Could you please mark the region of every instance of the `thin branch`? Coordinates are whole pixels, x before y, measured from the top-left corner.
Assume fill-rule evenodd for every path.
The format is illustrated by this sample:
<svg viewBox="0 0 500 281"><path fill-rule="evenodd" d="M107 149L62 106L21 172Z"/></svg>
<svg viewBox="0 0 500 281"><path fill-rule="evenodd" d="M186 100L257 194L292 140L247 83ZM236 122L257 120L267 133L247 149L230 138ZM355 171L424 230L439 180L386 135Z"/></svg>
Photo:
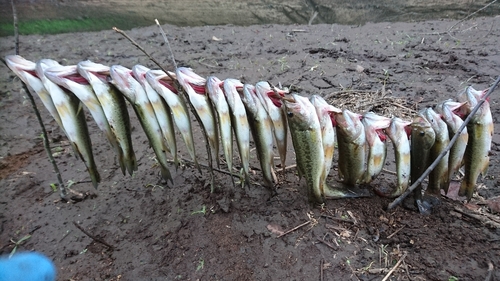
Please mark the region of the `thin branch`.
<svg viewBox="0 0 500 281"><path fill-rule="evenodd" d="M17 56L19 53L19 40L18 25L17 10L13 0L11 0L11 4L13 13L13 24L14 28L15 46L15 52Z"/></svg>
<svg viewBox="0 0 500 281"><path fill-rule="evenodd" d="M31 104L42 131L43 144L47 155L56 175L59 184L60 196L66 201L67 192L59 170L56 162L51 151L50 144L49 145L48 135L39 111L30 89L28 87L24 82L22 82L23 88L30 101ZM16 55L19 55L19 41L18 24L17 11L13 0L11 0L12 9L13 13L14 26L15 40L15 49Z"/></svg>
<svg viewBox="0 0 500 281"><path fill-rule="evenodd" d="M407 255L407 252L404 252L403 256L400 258L396 264L387 274L382 280L383 281L385 281L389 279L389 278L392 274L400 265Z"/></svg>
<svg viewBox="0 0 500 281"><path fill-rule="evenodd" d="M175 68L177 69L178 67L176 62L174 56L172 49L165 32L159 23L159 22L156 18L155 21L160 30L161 33L165 42L166 42L170 55L172 62Z"/></svg>
<svg viewBox="0 0 500 281"><path fill-rule="evenodd" d="M487 8L491 5L498 1L496 0L493 1L483 7L472 13L467 16L450 27L447 31L448 32L449 32L457 25L471 17L481 11Z"/></svg>
<svg viewBox="0 0 500 281"><path fill-rule="evenodd" d="M277 236L277 238L279 238L292 232L304 226L309 224L310 222L311 224L311 221L307 221L307 222L301 224Z"/></svg>
<svg viewBox="0 0 500 281"><path fill-rule="evenodd" d="M110 250L114 250L116 248L114 247L103 240L93 235L88 232L81 226L77 223L78 222L73 221L73 224L86 235L94 241L98 243L102 244L109 248Z"/></svg>
<svg viewBox="0 0 500 281"><path fill-rule="evenodd" d="M472 118L494 90L500 81L500 75L488 91L480 100L472 110L463 123L459 128L449 143L445 148L438 156L435 160L419 178L402 194L392 202L389 204L387 209L389 210L393 208L397 205L401 203L409 194L415 190L438 164L442 158L446 155L458 138L462 130L465 128Z"/></svg>

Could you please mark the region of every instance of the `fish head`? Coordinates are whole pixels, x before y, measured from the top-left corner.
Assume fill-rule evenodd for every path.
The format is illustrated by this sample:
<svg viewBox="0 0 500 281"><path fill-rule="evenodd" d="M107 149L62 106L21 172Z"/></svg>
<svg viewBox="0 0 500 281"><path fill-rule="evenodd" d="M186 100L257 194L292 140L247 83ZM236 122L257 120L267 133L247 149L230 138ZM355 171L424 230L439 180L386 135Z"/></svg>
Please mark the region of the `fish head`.
<svg viewBox="0 0 500 281"><path fill-rule="evenodd" d="M24 76L26 75L30 75L38 78L38 76L36 72L35 71L36 67L36 63L33 62L25 59L22 57L18 55L10 55L5 57L5 61L7 65L24 83L29 84L28 79Z"/></svg>
<svg viewBox="0 0 500 281"><path fill-rule="evenodd" d="M168 72L168 74L161 70L149 70L146 74L146 79L152 87L159 91L157 87L161 86L160 85L164 87L170 91L175 94L179 94L175 86L175 82L172 78L176 79L176 75L172 72Z"/></svg>
<svg viewBox="0 0 500 281"><path fill-rule="evenodd" d="M342 110L332 105L328 104L328 102L322 97L318 95L311 95L310 100L313 105L316 109L318 113L318 118L323 118L320 116L328 115L334 127L337 125L335 118L335 115L342 112Z"/></svg>
<svg viewBox="0 0 500 281"><path fill-rule="evenodd" d="M343 132L347 136L352 139L356 139L362 134L364 130L364 126L361 121L362 115L352 112L346 109L345 109L340 113L335 114L335 117L337 128Z"/></svg>
<svg viewBox="0 0 500 281"><path fill-rule="evenodd" d="M422 141L425 149L430 149L433 145L435 141L435 133L431 125L423 115L419 114L413 120L411 125L412 131L411 136L412 142L417 140L417 138Z"/></svg>
<svg viewBox="0 0 500 281"><path fill-rule="evenodd" d="M464 107L466 106L467 102L457 102L450 99L449 99L440 104L437 108L442 116L442 119L446 121L447 122L453 122L454 117L452 116L456 115L461 118L465 117L464 112Z"/></svg>
<svg viewBox="0 0 500 281"><path fill-rule="evenodd" d="M405 121L397 117L393 117L389 126L385 131L388 136L393 140L397 138L397 136L405 134L408 138L411 134L411 126L412 122L410 121Z"/></svg>
<svg viewBox="0 0 500 281"><path fill-rule="evenodd" d="M182 87L190 94L197 94L206 95L206 79L193 72L192 68L180 67L176 69L176 75L179 82Z"/></svg>
<svg viewBox="0 0 500 281"><path fill-rule="evenodd" d="M82 61L77 64L77 69L78 73L88 81L90 82L94 80L95 79L99 79L101 82L106 83L108 82L110 67L102 64L95 63L89 60L85 60L87 61Z"/></svg>
<svg viewBox="0 0 500 281"><path fill-rule="evenodd" d="M271 101L273 105L279 108L283 106L282 100L282 96L283 98L287 92L276 87L271 87L271 86L268 82L264 81L261 81L256 84L257 93L264 99L267 99Z"/></svg>
<svg viewBox="0 0 500 281"><path fill-rule="evenodd" d="M206 83L207 93L208 91L209 95L213 95L215 96L219 94L219 93L223 94L221 86L223 86L223 81L222 81L218 78L214 76L210 76L205 80L207 81Z"/></svg>
<svg viewBox="0 0 500 281"><path fill-rule="evenodd" d="M69 88L69 83L73 82L80 85L87 85L90 83L77 72L77 66L75 65L64 66L60 65L56 65L46 69L44 72L46 77L54 83L64 87Z"/></svg>
<svg viewBox="0 0 500 281"><path fill-rule="evenodd" d="M243 91L244 84L240 81L236 79L228 78L223 81L223 85L224 93L227 99L229 104L231 104L234 102L234 98L232 98L236 95L239 95L239 91Z"/></svg>
<svg viewBox="0 0 500 281"><path fill-rule="evenodd" d="M367 135L368 140L373 137L378 136L378 137L381 141L385 141L387 138L387 136L384 131L386 129L390 126L391 122L391 119L380 115L378 115L373 112L368 112L363 115L363 117L362 121L364 122L365 128L368 132L369 131L376 133L377 134L367 134Z"/></svg>
<svg viewBox="0 0 500 281"><path fill-rule="evenodd" d="M244 84L242 93L240 96L245 105L249 108L256 109L258 105L259 106L260 106L260 102L258 99L255 86L250 84Z"/></svg>
<svg viewBox="0 0 500 281"><path fill-rule="evenodd" d="M134 77L140 84L144 86L146 82L147 84L146 78L146 74L150 69L142 65L141 65L138 64L133 66L132 71Z"/></svg>
<svg viewBox="0 0 500 281"><path fill-rule="evenodd" d="M118 65L113 65L110 69L110 75L112 79L110 82L115 85L118 90L132 103L136 103L136 91L143 91L143 89L139 82L133 77L133 71L125 67Z"/></svg>
<svg viewBox="0 0 500 281"><path fill-rule="evenodd" d="M45 70L52 67L61 66L57 61L49 59L43 59L36 62L36 67L35 69L36 73L42 80L43 82L43 79L47 79L45 76Z"/></svg>
<svg viewBox="0 0 500 281"><path fill-rule="evenodd" d="M315 128L319 128L319 120L314 107L308 98L299 95L295 93L290 96L285 96L281 98L284 103L289 123L300 130L309 130Z"/></svg>

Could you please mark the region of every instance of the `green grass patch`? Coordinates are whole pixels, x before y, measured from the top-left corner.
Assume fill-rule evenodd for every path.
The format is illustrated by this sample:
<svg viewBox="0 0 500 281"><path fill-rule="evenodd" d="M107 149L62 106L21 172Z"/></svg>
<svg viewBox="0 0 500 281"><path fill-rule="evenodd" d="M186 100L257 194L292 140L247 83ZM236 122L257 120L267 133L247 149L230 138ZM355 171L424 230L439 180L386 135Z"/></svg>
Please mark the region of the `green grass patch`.
<svg viewBox="0 0 500 281"><path fill-rule="evenodd" d="M22 21L18 23L19 34L23 35L38 34L53 34L75 32L109 30L114 26L118 27L121 29L129 29L142 25L136 21L122 17L107 17L105 18L68 19L56 19L42 20ZM14 35L13 23L0 23L0 37Z"/></svg>

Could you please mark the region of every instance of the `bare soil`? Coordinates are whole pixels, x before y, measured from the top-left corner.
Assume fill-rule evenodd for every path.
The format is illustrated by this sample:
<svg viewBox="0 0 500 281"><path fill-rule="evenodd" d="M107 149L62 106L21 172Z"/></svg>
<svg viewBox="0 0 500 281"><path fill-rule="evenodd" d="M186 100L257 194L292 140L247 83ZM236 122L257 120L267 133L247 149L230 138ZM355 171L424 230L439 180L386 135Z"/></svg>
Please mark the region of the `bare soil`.
<svg viewBox="0 0 500 281"><path fill-rule="evenodd" d="M486 280L500 280L500 232L496 215L500 185L500 113L498 88L490 100L495 126L489 173L478 185L478 191L469 205L444 197L429 217L399 206L387 212L385 208L391 200L374 196L370 198L331 200L322 206L312 206L307 200L304 182L292 168L281 176L277 196L272 197L269 191L259 185L262 181L255 153L251 162L255 171L251 188L233 187L228 175L216 172L216 189L211 193L207 169L201 175L191 166L176 172L173 165L174 185L162 183L151 149L134 113L130 112L134 128L132 137L140 168L132 177L122 175L112 151L90 116L88 120L96 161L103 179L97 191L93 189L82 163L74 157L62 132L37 99L64 180L76 182L72 188L87 195L84 200L74 203L62 202L50 186L56 179L42 146L39 126L19 80L2 63L0 72L0 254L10 253L21 238L31 235L17 250L36 250L44 253L53 259L58 269L58 280L381 280L397 264L388 280ZM463 21L433 21L409 23L370 23L360 27L337 25L297 25L211 26L185 28L165 25L178 65L191 67L202 76L215 75L221 79L232 77L251 83L266 80L286 86L295 86L302 95L320 94L325 96L346 89L370 91L385 89L419 108L453 97L468 84L480 89L488 88L500 73L500 16ZM139 63L152 68L158 68L126 40L112 31L38 36L20 37L21 55L33 61L51 57L65 65L88 59L108 65L119 64L129 67ZM129 34L166 67L171 69L167 49L155 26L130 30ZM199 162L206 163L207 159L199 127L193 118ZM14 54L14 37L0 38L0 56ZM396 179L386 172L373 185L391 185ZM307 222L309 223L281 237L277 234ZM288 165L296 163L290 142ZM85 234L73 224L78 222L95 240ZM391 169L394 159L390 151L387 169ZM330 181L337 179L337 170L330 173ZM113 247L108 247L96 240L102 240Z"/></svg>

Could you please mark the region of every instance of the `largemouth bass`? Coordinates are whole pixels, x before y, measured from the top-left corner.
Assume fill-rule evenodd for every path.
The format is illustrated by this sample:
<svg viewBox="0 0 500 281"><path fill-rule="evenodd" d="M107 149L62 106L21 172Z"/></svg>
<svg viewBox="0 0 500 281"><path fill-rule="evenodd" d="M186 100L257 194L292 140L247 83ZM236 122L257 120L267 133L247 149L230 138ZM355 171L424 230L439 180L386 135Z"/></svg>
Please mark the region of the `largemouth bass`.
<svg viewBox="0 0 500 281"><path fill-rule="evenodd" d="M364 115L362 120L365 130L368 149L367 168L364 182L368 183L375 179L381 172L384 166L387 154L386 140L387 136L383 130L389 127L391 122L391 118L384 117L371 112L369 112Z"/></svg>
<svg viewBox="0 0 500 281"><path fill-rule="evenodd" d="M178 92L174 85L174 81L162 70L151 70L146 73L146 78L149 83L163 98L171 110L174 122L181 134L189 154L197 169L201 174L201 169L196 157L191 124L189 116L189 110L182 97L180 97ZM168 73L173 77L175 78L175 73Z"/></svg>
<svg viewBox="0 0 500 281"><path fill-rule="evenodd" d="M233 165L232 163L233 159L233 142L231 121L231 117L228 103L227 102L222 88L223 86L223 82L215 76L211 76L207 78L207 84L206 86L209 98L212 102L216 112L218 119L219 128L222 144L223 149L229 172L232 173ZM234 185L233 177L231 177L233 184Z"/></svg>
<svg viewBox="0 0 500 281"><path fill-rule="evenodd" d="M323 203L323 196L322 192L324 183L323 179L324 169L324 155L320 123L314 107L308 98L293 93L290 98L287 96L283 98L288 119L293 145L297 160L297 165L300 175L306 179L308 195L311 202Z"/></svg>
<svg viewBox="0 0 500 281"><path fill-rule="evenodd" d="M405 191L406 191L409 185L411 168L411 157L409 136L406 128L412 124L412 122L408 122L396 117L393 117L390 125L385 131L387 135L390 139L392 143L395 154L396 165L397 181L396 189L391 193L382 195L389 197L396 197L400 195Z"/></svg>
<svg viewBox="0 0 500 281"><path fill-rule="evenodd" d="M65 66L60 65L51 67L45 70L45 76L54 83L65 88L73 93L88 109L100 130L103 132L117 155L118 159L123 159L123 156L117 140L110 127L102 107L89 82L82 77L77 71L77 65ZM124 166L123 163L119 163L123 170Z"/></svg>
<svg viewBox="0 0 500 281"><path fill-rule="evenodd" d="M327 103L322 97L317 95L310 96L310 100L315 109L320 123L320 127L322 136L322 142L324 154L324 167L322 179L326 186L326 179L331 169L334 154L335 142L335 134L334 123L335 125L334 115L342 112L341 109L335 107ZM322 192L324 193L324 189Z"/></svg>
<svg viewBox="0 0 500 281"><path fill-rule="evenodd" d="M219 150L219 139L215 113L212 104L211 104L206 91L206 79L193 72L191 68L180 67L176 69L176 77L179 83L189 96L189 99L200 119L207 135L208 141L213 154L216 160L217 166L220 167ZM208 157L212 157L210 154Z"/></svg>
<svg viewBox="0 0 500 281"><path fill-rule="evenodd" d="M250 128L244 105L238 92L243 90L243 84L239 80L233 79L224 79L224 93L231 112L232 120L232 127L234 131L244 173L246 182L249 183L249 175L250 167L249 169L250 133Z"/></svg>
<svg viewBox="0 0 500 281"><path fill-rule="evenodd" d="M109 78L109 66L95 63L88 60L78 63L77 68L78 73L88 81L92 87L101 105L107 120L112 131L115 136L121 151L118 155L123 157L119 161L123 173L125 174L125 168L131 176L137 169L137 162L133 148L131 137L131 128L129 115L124 98L113 85L108 82Z"/></svg>
<svg viewBox="0 0 500 281"><path fill-rule="evenodd" d="M448 146L450 139L447 125L431 107L425 109L424 116L430 124L435 133L435 142L431 149L430 159L430 163L432 163L444 149ZM427 189L428 192L435 194L440 194L441 188L447 192L449 185L449 151L448 151L429 175L429 183Z"/></svg>
<svg viewBox="0 0 500 281"><path fill-rule="evenodd" d="M16 55L10 55L5 57L5 60L8 67L27 85L30 92L35 93L41 100L43 104L60 127L64 133L64 129L62 121L51 97L38 76L35 71L36 67L36 63L25 59L23 57Z"/></svg>
<svg viewBox="0 0 500 281"><path fill-rule="evenodd" d="M465 195L469 201L473 194L477 180L480 174L484 176L487 172L489 163L489 153L491 146L494 127L489 102L485 101L467 125L469 136L468 142L464 156L465 168L465 175L460 187L459 195ZM465 93L459 97L462 101L466 101L467 114L469 114L473 107L475 107L481 98L485 95L487 91L478 91L469 86L465 91Z"/></svg>
<svg viewBox="0 0 500 281"><path fill-rule="evenodd" d="M276 88L273 90L268 82L262 81L255 85L258 96L260 100L271 119L273 123L274 130L274 134L280 157L281 163L281 169L285 167L287 148L287 121L285 112L282 106L281 98L283 97L286 92L282 90Z"/></svg>
<svg viewBox="0 0 500 281"><path fill-rule="evenodd" d="M412 128L411 135L411 179L412 183L418 180L430 164L431 150L435 142L436 135L431 125L420 112L413 120L411 127ZM421 183L413 192L415 202L421 210L423 196Z"/></svg>
<svg viewBox="0 0 500 281"><path fill-rule="evenodd" d="M160 96L157 92L147 81L145 75L150 69L144 66L140 65L135 65L132 69L133 74L136 80L142 85L153 108L154 112L162 133L163 139L166 145L167 151L173 155L174 161L176 168L180 165L180 162L178 156L177 146L175 136L174 128L171 111L167 104Z"/></svg>
<svg viewBox="0 0 500 281"><path fill-rule="evenodd" d="M443 102L436 107L436 111L440 113L442 118L445 122L447 124L450 138L451 139L457 132L461 125L462 127L463 122L462 118L458 116L455 112L460 110L460 108L466 103L460 103L452 100L448 100ZM459 168L462 166L463 160L464 155L468 140L468 135L467 126L459 134L459 136L456 141L450 149L448 171L450 180L454 173L458 172Z"/></svg>
<svg viewBox="0 0 500 281"><path fill-rule="evenodd" d="M241 99L246 109L249 124L255 144L257 153L264 178L265 185L270 188L272 188L275 177L274 170L274 157L273 148L274 144L273 137L273 126L272 121L258 98L255 87L249 84L245 84L242 92L240 93Z"/></svg>
<svg viewBox="0 0 500 281"><path fill-rule="evenodd" d="M173 184L173 180L170 172L168 168L168 160L166 156L166 151L162 136L162 132L157 120L153 107L148 98L147 95L142 86L133 76L132 70L119 65L113 65L110 69L111 81L131 104L135 112L148 139L150 144L154 151L160 167L162 178L166 181L170 180Z"/></svg>
<svg viewBox="0 0 500 281"><path fill-rule="evenodd" d="M93 157L91 141L81 102L74 94L60 87L48 79L44 74L46 69L55 66L61 66L56 61L45 59L36 62L36 71L37 75L41 80L45 88L51 96L52 99L60 117L67 136L77 157L83 160L89 174L94 187L96 188L101 179Z"/></svg>
<svg viewBox="0 0 500 281"><path fill-rule="evenodd" d="M341 113L335 114L335 118L337 125L337 137L339 156L338 162L340 178L346 185L355 185L363 182L367 164L367 160L366 135L364 127L361 121L361 115L352 112L346 109L344 109Z"/></svg>

